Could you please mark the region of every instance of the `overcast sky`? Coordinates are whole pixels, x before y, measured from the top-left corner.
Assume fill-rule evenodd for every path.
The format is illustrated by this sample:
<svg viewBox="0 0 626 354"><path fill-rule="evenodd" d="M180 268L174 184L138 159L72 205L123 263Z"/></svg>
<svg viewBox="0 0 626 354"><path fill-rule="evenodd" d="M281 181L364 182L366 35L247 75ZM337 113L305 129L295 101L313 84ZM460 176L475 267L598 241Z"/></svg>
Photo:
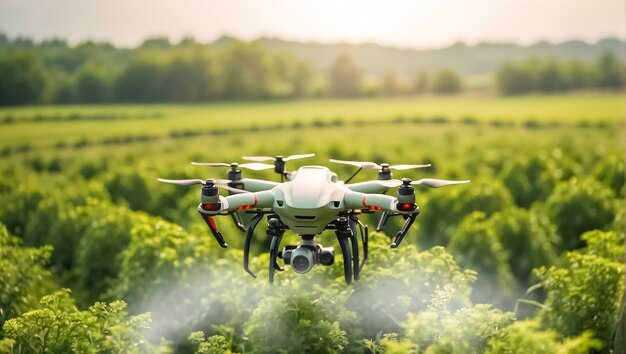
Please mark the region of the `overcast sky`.
<svg viewBox="0 0 626 354"><path fill-rule="evenodd" d="M482 41L513 42L527 44L542 40L557 42L572 39L591 41L610 36L626 38L626 0L333 0L62 0L0 0L0 31L13 36L24 35L38 39L57 37L69 39L73 44L86 39L105 40L127 46L134 46L151 36L166 36L175 41L189 34L201 41L211 41L225 34L247 39L270 36L302 41L336 42L340 41L355 42L371 41L394 46L423 48L444 46L460 41L472 44Z"/></svg>

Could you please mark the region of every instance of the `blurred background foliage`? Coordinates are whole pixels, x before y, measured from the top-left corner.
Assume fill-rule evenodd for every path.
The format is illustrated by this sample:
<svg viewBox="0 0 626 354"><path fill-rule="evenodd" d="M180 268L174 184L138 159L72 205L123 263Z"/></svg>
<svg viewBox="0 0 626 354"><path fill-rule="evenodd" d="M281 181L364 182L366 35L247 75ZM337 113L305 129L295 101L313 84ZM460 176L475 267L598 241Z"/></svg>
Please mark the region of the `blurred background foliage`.
<svg viewBox="0 0 626 354"><path fill-rule="evenodd" d="M17 106L0 108L0 201L0 352L19 353L223 353L342 353L607 353L623 351L621 332L624 264L623 58L610 39L575 51L566 43L546 47L456 46L424 52L401 50L395 60L375 61L388 53L384 47L311 45L264 39L248 43L227 37L206 45L188 37L175 45L165 38L151 38L136 48L118 48L110 44L87 42L72 46L59 39L39 43L0 35L0 105ZM303 277L289 270L277 274L275 286L268 285L266 221L256 231L251 264L259 279L250 278L242 269L243 234L224 218L217 221L231 248L224 250L217 245L196 213L199 189L157 184L156 177L179 178L225 177L225 171L191 166L188 161L239 161L242 155L269 155L316 152L312 159L288 163L292 170L303 164L327 165L345 180L355 169L328 163L327 158L367 160L394 163L433 163L433 169L395 173L395 177L469 178L472 184L416 192L421 213L400 249L389 249L390 238L402 222L393 219L381 233L370 233L370 256L359 281L346 287L340 256L333 267L318 267ZM244 172L247 177L276 179L272 172ZM320 243L338 248L331 234L318 236ZM282 244L296 244L299 238L288 231ZM378 217L364 215L361 219L373 228ZM363 172L355 181L377 178L375 173Z"/></svg>

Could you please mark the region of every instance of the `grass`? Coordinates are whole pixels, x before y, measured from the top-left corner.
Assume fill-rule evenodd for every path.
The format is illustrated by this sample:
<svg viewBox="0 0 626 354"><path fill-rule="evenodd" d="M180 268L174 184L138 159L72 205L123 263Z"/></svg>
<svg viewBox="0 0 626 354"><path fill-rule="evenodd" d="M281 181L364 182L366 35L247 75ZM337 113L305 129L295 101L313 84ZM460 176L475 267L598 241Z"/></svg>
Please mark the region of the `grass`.
<svg viewBox="0 0 626 354"><path fill-rule="evenodd" d="M573 124L603 122L613 123L624 121L624 99L622 94L601 93L513 97L453 96L434 96L345 100L314 100L279 102L216 103L189 105L121 105L47 106L0 108L0 121L9 116L13 122L0 125L0 140L3 146L18 146L22 144L53 146L60 143L73 144L80 140L97 141L119 137L135 136L163 137L182 132L213 131L223 129L254 129L268 126L285 127L314 124L398 121L439 118L448 121L505 123L530 124L541 122L554 122L558 124ZM74 120L49 121L49 117L64 117L73 116ZM100 116L110 116L116 119L93 119ZM37 116L46 118L39 121L33 121Z"/></svg>

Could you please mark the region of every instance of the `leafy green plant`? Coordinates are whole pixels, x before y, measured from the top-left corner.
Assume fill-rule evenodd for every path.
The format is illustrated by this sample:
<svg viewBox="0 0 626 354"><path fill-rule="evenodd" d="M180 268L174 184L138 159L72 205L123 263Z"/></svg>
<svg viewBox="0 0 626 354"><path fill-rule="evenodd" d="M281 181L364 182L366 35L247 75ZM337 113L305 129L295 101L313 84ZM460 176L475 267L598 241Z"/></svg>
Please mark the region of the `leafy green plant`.
<svg viewBox="0 0 626 354"><path fill-rule="evenodd" d="M424 211L420 216L420 226L418 242L423 247L430 247L434 245L447 245L455 229L464 217L474 211L482 211L487 216L512 206L513 200L509 191L500 182L488 181L472 181L471 187L464 186L438 191L435 198L429 198L423 206Z"/></svg>
<svg viewBox="0 0 626 354"><path fill-rule="evenodd" d="M504 328L512 323L514 319L512 313L493 309L488 305L476 305L472 307L458 309L454 313L450 313L441 303L445 304L448 295L440 292L440 298L436 299L427 311L408 315L407 320L402 323L405 335L421 352L434 353L483 353L487 347L489 340L504 338Z"/></svg>
<svg viewBox="0 0 626 354"><path fill-rule="evenodd" d="M452 256L441 247L435 247L426 251L418 252L416 246L408 244L393 250L389 248L388 237L374 232L370 238L370 256L359 281L353 285L354 290L348 301L349 308L358 312L360 327L364 329L366 338L374 338L378 332L398 332L400 323L405 319L408 313L415 313L425 310L438 291L447 291L450 295L448 305L450 309L460 308L469 304L470 286L476 278L476 272L461 269Z"/></svg>
<svg viewBox="0 0 626 354"><path fill-rule="evenodd" d="M559 177L556 172L553 161L542 155L523 155L514 160L510 160L506 162L499 177L511 193L517 205L523 207L528 208L533 202L544 200L548 197L558 181Z"/></svg>
<svg viewBox="0 0 626 354"><path fill-rule="evenodd" d="M245 330L249 338L253 353L274 353L278 352L293 353L313 352L318 353L335 353L344 352L349 343L346 329L342 328L341 322L354 317L355 313L350 313L345 310L340 310L342 301L323 294L319 297L297 291L286 291L283 295L266 298L261 301L249 320L245 325Z"/></svg>
<svg viewBox="0 0 626 354"><path fill-rule="evenodd" d="M205 334L201 331L197 331L190 334L188 340L192 343L198 347L195 351L195 354L220 354L224 353L228 354L232 353L227 345L227 341L225 337L220 335L215 335L205 338Z"/></svg>
<svg viewBox="0 0 626 354"><path fill-rule="evenodd" d="M603 235L595 232L584 235L586 239L590 241L588 247L578 251L568 252L564 255L563 263L560 267L539 268L536 273L547 293L547 297L543 308L539 313L539 317L543 326L555 330L561 337L570 337L579 335L587 330L592 331L595 337L601 340L605 348L612 343L618 318L623 289L624 265L616 261L624 256L616 253L616 242L619 238L613 233ZM604 258L606 255L614 259Z"/></svg>
<svg viewBox="0 0 626 354"><path fill-rule="evenodd" d="M465 218L450 241L449 249L461 267L477 270L478 278L474 287L473 298L480 302L500 303L505 299L510 297L513 279L507 255L495 230L483 212L474 212Z"/></svg>
<svg viewBox="0 0 626 354"><path fill-rule="evenodd" d="M515 354L550 354L554 353L567 354L585 354L601 348L601 342L593 337L592 332L586 331L578 336L569 338L561 339L555 331L542 329L539 322L535 320L528 321L518 321L503 329L502 335L489 341L485 353L490 354L506 353Z"/></svg>
<svg viewBox="0 0 626 354"><path fill-rule="evenodd" d="M558 241L555 227L540 211L511 207L493 215L488 221L488 227L492 229L506 253L512 273L523 286L528 287L532 269L553 264L556 259L556 254L554 246Z"/></svg>
<svg viewBox="0 0 626 354"><path fill-rule="evenodd" d="M560 250L570 250L584 246L579 238L582 233L596 229L605 230L609 228L619 212L613 193L609 188L592 179L580 180L573 178L568 181L558 184L554 191L546 201L545 206L545 211L550 219L555 223L561 241Z"/></svg>
<svg viewBox="0 0 626 354"><path fill-rule="evenodd" d="M31 248L23 247L20 239L10 234L4 225L0 223L0 326L8 319L22 314L32 309L39 307L39 298L56 287L51 274L46 268L52 251L52 247Z"/></svg>
<svg viewBox="0 0 626 354"><path fill-rule="evenodd" d="M156 353L158 348L147 341L142 332L149 326L150 318L148 314L133 316L128 316L125 310L126 304L121 301L116 301L109 304L103 303L96 303L85 311L78 311L69 295L69 291L63 290L46 296L41 299L42 308L30 311L16 318L6 321L3 327L5 338L0 342L11 354L27 353Z"/></svg>

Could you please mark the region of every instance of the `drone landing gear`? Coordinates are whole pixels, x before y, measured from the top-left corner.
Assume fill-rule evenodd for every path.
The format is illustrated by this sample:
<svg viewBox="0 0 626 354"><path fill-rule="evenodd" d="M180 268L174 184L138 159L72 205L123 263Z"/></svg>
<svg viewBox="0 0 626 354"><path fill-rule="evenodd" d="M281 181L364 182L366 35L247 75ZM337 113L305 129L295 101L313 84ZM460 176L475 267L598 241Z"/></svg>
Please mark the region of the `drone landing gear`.
<svg viewBox="0 0 626 354"><path fill-rule="evenodd" d="M254 278L256 278L256 274L252 272L249 268L249 259L250 247L253 236L254 230L264 215L260 213L254 216L251 221L246 230L246 237L244 243L244 270Z"/></svg>
<svg viewBox="0 0 626 354"><path fill-rule="evenodd" d="M283 271L283 268L279 266L277 262L278 250L279 245L283 235L285 231L284 225L280 221L280 220L274 217L270 217L268 220L268 227L267 231L268 237L271 237L270 248L269 276L269 282L273 283L274 279L274 275L276 270Z"/></svg>
<svg viewBox="0 0 626 354"><path fill-rule="evenodd" d="M380 232L385 226L389 218L401 215L406 219L400 231L397 232L394 240L391 244L391 248L397 248L400 244L410 228L419 214L419 209L414 213L406 215L400 214L390 214L387 212L383 212L380 218L379 222L377 226L376 231Z"/></svg>
<svg viewBox="0 0 626 354"><path fill-rule="evenodd" d="M411 226L415 220L419 213L418 211L417 213L409 214L406 218L405 222L400 231L397 232L394 242L391 244L391 248L397 248L400 244Z"/></svg>
<svg viewBox="0 0 626 354"><path fill-rule="evenodd" d="M336 226L336 234L342 253L344 264L344 276L347 284L351 284L353 279L358 281L360 277L360 270L363 266L359 261L359 253L357 233L357 225L361 226L361 231L363 236L363 225L355 218L341 217L337 219ZM367 253L367 240L363 237L364 249ZM363 263L367 257L365 252Z"/></svg>

